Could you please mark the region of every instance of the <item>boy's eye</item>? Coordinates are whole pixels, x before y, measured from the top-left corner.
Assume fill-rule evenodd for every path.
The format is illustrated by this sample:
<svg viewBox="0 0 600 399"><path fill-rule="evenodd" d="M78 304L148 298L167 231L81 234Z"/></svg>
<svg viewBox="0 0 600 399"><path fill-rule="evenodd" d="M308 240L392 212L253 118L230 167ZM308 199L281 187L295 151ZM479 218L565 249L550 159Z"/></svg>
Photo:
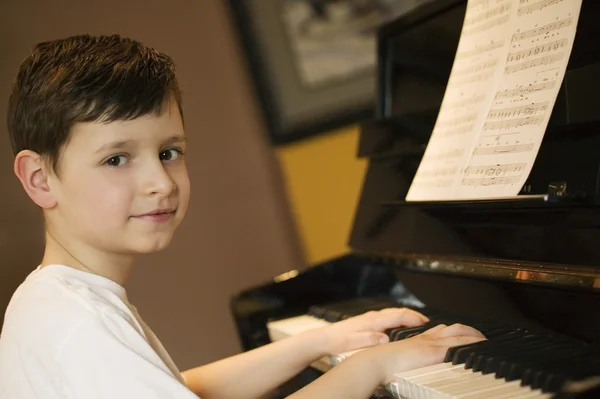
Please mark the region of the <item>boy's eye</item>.
<svg viewBox="0 0 600 399"><path fill-rule="evenodd" d="M108 159L107 159L105 163L109 166L120 166L126 163L128 158L124 155L117 155L119 156L114 156Z"/></svg>
<svg viewBox="0 0 600 399"><path fill-rule="evenodd" d="M173 149L166 149L160 152L160 159L164 161L171 161L176 159L182 154L182 150L175 149L171 148Z"/></svg>

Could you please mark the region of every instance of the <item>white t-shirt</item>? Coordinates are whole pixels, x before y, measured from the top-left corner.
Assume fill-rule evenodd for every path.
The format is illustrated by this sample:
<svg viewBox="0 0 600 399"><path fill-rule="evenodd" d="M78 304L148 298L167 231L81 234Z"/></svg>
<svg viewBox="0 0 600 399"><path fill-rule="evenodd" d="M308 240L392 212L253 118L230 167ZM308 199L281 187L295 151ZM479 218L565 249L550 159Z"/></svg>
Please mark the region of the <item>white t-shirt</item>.
<svg viewBox="0 0 600 399"><path fill-rule="evenodd" d="M5 399L156 399L198 399L187 387L179 371L162 345L129 302L124 288L110 279L61 265L50 265L33 271L15 292L6 311L0 339L0 398Z"/></svg>

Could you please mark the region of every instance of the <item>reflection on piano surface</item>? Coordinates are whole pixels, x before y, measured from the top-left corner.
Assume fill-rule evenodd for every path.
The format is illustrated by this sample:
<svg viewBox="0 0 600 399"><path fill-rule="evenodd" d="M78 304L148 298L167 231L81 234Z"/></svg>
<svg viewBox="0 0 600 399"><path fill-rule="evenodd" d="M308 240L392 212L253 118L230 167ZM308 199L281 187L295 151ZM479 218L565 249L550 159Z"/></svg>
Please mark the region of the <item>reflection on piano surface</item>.
<svg viewBox="0 0 600 399"><path fill-rule="evenodd" d="M544 139L529 178L517 198L479 201L404 203L404 199L422 157L439 110L457 46L465 11L466 0L435 0L382 27L379 36L378 82L379 88L376 119L362 123L358 155L368 159L369 163L349 242L352 252L304 270L292 270L261 286L247 289L231 299L231 310L245 351L359 313L390 306L407 306L418 310L431 317L428 325L417 328L399 328L387 332L392 340L402 340L437 324L463 323L481 329L489 340L449 351L443 364L398 374L395 382L375 393L373 397L420 398L523 398L544 397L571 398L600 397L600 351L600 151L600 23L600 1L584 0L569 65ZM317 362L283 387L273 397L282 397L310 382L352 354L343 354Z"/></svg>

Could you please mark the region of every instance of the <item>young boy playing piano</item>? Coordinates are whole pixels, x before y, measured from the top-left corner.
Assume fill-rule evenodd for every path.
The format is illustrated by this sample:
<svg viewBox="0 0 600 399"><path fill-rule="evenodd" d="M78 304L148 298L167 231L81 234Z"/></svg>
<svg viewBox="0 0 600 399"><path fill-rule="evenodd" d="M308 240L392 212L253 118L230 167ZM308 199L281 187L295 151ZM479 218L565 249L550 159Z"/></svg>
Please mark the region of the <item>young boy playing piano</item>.
<svg viewBox="0 0 600 399"><path fill-rule="evenodd" d="M4 399L59 398L111 399L156 398L260 398L320 357L367 347L295 394L294 398L341 397L346 398L367 398L379 385L390 381L392 373L440 362L448 347L484 339L478 331L463 325L438 326L421 335L400 342L378 345L388 340L383 330L402 325L412 326L426 323L425 316L407 309L391 309L365 314L181 373L129 300L124 287L137 255L165 249L186 212L190 191L185 159L186 149L181 96L171 58L139 43L116 35L95 37L82 35L39 44L21 65L11 93L8 112L8 130L15 155L14 170L28 196L44 213L46 246L42 260L15 292L7 308L0 340L0 397Z"/></svg>

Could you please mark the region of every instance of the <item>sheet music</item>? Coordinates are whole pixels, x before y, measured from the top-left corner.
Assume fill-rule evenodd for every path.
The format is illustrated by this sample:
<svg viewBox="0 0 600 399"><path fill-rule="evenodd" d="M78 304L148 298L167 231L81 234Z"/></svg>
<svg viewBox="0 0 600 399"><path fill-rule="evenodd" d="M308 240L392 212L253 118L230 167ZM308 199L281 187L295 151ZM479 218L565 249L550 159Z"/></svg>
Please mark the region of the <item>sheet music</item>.
<svg viewBox="0 0 600 399"><path fill-rule="evenodd" d="M426 151L407 196L406 201L431 200L477 199L517 195L530 173L546 129L566 68L572 47L582 0L469 0L460 40L442 105Z"/></svg>

